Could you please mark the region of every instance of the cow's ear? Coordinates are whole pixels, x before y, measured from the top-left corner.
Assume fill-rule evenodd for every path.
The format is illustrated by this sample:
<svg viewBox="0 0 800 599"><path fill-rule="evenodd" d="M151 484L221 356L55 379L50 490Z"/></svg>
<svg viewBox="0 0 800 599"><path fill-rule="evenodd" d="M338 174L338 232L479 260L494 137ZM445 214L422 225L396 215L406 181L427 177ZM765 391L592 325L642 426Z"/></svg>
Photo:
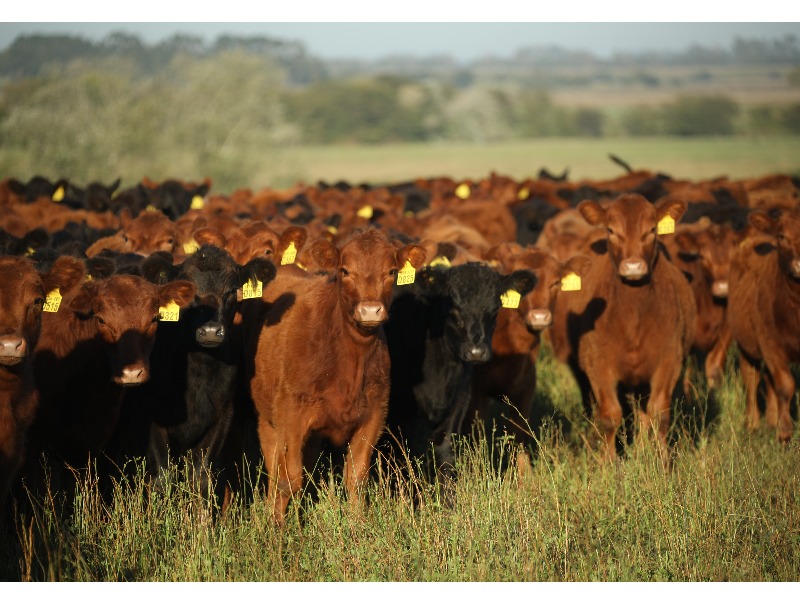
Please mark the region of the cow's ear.
<svg viewBox="0 0 800 599"><path fill-rule="evenodd" d="M280 258L290 243L294 243L296 249L299 251L303 248L308 238L308 231L303 227L293 225L287 228L280 236L280 240L278 246L278 253Z"/></svg>
<svg viewBox="0 0 800 599"><path fill-rule="evenodd" d="M172 260L159 253L154 253L149 256L142 262L141 269L142 274L145 279L150 282L157 285L163 285L177 278L179 268L172 264Z"/></svg>
<svg viewBox="0 0 800 599"><path fill-rule="evenodd" d="M102 279L110 277L114 272L115 268L113 260L104 256L95 256L86 260L86 269L87 277L91 277L93 279Z"/></svg>
<svg viewBox="0 0 800 599"><path fill-rule="evenodd" d="M334 271L339 267L340 257L339 251L332 242L325 238L319 238L313 242L310 251L312 256L317 263L323 270Z"/></svg>
<svg viewBox="0 0 800 599"><path fill-rule="evenodd" d="M239 268L239 287L250 281L256 279L265 285L274 279L277 271L275 265L268 259L258 257L252 259L245 265Z"/></svg>
<svg viewBox="0 0 800 599"><path fill-rule="evenodd" d="M688 205L685 200L678 198L672 198L657 202L656 207L657 222L661 222L666 216L670 216L676 223L680 221L687 209Z"/></svg>
<svg viewBox="0 0 800 599"><path fill-rule="evenodd" d="M607 222L607 211L598 202L591 200L584 200L576 207L579 212L588 223L594 226L604 226Z"/></svg>
<svg viewBox="0 0 800 599"><path fill-rule="evenodd" d="M777 222L772 219L769 215L761 210L754 210L749 214L748 219L749 224L758 231L771 235L775 232Z"/></svg>
<svg viewBox="0 0 800 599"><path fill-rule="evenodd" d="M193 282L185 280L176 280L169 283L158 286L159 290L159 294L160 306L165 306L171 302L175 302L180 308L185 308L191 304L196 294L196 286Z"/></svg>
<svg viewBox="0 0 800 599"><path fill-rule="evenodd" d="M574 273L582 278L586 276L590 269L593 261L592 258L584 254L576 254L567 260L562 266L561 274L562 278L570 273Z"/></svg>
<svg viewBox="0 0 800 599"><path fill-rule="evenodd" d="M529 293L536 285L538 281L536 274L531 271L522 269L524 270L517 270L510 274L501 277L498 291L498 295L512 289L522 295Z"/></svg>
<svg viewBox="0 0 800 599"><path fill-rule="evenodd" d="M398 250L396 257L396 264L398 268L402 268L409 261L415 270L420 268L426 263L426 250L422 245L414 244L409 244Z"/></svg>
<svg viewBox="0 0 800 599"><path fill-rule="evenodd" d="M91 282L84 282L69 302L69 308L84 317L90 316L93 310L94 301L97 295L97 287L95 283Z"/></svg>
<svg viewBox="0 0 800 599"><path fill-rule="evenodd" d="M224 235L215 229L208 227L204 227L198 229L193 232L192 237L196 243L200 246L207 244L222 248L226 248L226 243L227 241Z"/></svg>
<svg viewBox="0 0 800 599"><path fill-rule="evenodd" d="M86 278L86 269L82 260L71 256L61 256L54 263L48 273L42 275L43 289L46 294L57 288L62 296L70 292L84 282Z"/></svg>
<svg viewBox="0 0 800 599"><path fill-rule="evenodd" d="M484 254L484 259L490 262L497 261L503 268L507 269L510 262L514 255L522 249L519 244L512 242L503 242L492 247Z"/></svg>

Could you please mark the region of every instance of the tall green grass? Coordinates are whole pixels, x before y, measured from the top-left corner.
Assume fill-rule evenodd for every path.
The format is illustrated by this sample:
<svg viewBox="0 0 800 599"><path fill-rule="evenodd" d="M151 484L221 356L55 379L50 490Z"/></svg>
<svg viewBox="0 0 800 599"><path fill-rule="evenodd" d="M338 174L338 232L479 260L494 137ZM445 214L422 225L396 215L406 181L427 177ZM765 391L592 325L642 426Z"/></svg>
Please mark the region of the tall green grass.
<svg viewBox="0 0 800 599"><path fill-rule="evenodd" d="M673 467L665 472L654 443L645 435L635 437L622 458L612 465L602 465L592 424L583 413L577 390L568 371L545 349L539 362L538 404L530 429L531 467L516 468L518 450L503 431L509 406L498 406L495 421L458 443L457 478L449 493L443 493L412 470L409 476L399 476L398 465L379 456L361 509L345 501L339 476L329 473L318 478L300 499L291 503L285 528L274 527L260 479L251 481L253 501L236 496L224 514L183 481L182 469L174 466L161 493L149 492L142 472L116 485L105 500L95 475L81 475L73 503L61 506L58 496L40 497L24 515L18 515L2 547L2 577L11 580L146 581L787 581L800 579L800 468L797 434L788 446L779 445L772 430L745 432L743 386L730 360L723 386L711 399L698 383L701 394L675 405Z"/></svg>

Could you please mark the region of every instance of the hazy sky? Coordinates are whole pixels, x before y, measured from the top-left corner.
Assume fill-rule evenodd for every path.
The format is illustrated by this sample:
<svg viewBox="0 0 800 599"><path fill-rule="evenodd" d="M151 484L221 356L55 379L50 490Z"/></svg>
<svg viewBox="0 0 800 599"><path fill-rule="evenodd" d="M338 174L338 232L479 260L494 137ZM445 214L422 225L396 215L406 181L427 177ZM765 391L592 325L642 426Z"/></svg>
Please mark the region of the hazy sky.
<svg viewBox="0 0 800 599"><path fill-rule="evenodd" d="M4 7L6 22L0 23L0 50L5 49L19 34L42 33L65 33L100 40L110 32L121 30L137 35L146 43L155 43L178 32L197 35L210 42L221 34L261 35L302 42L310 53L321 58L353 58L372 59L396 54L420 56L447 54L462 61L488 55L505 57L526 46L557 45L567 48L588 50L602 57L617 51L682 50L694 44L729 47L737 36L772 40L790 34L800 37L800 2L783 3L776 0L762 0L749 9L719 9L719 3L678 0L662 4L657 13L640 8L642 3L585 2L562 2L559 8L544 8L535 0L493 0L480 10L465 8L465 2L407 0L401 3L331 2L295 2L289 7L263 6L237 0L228 0L214 12L189 10L189 3L145 0L137 2L136 12L116 13L112 10L80 9L80 2L61 3L37 2L32 8ZM133 22L157 16L165 22ZM32 22L45 14L55 22ZM190 17L207 22L171 22ZM744 10L759 14L750 23ZM707 22L723 16L732 22ZM579 15L585 22L572 22ZM80 22L101 19L107 22ZM696 21L679 23L690 17Z"/></svg>

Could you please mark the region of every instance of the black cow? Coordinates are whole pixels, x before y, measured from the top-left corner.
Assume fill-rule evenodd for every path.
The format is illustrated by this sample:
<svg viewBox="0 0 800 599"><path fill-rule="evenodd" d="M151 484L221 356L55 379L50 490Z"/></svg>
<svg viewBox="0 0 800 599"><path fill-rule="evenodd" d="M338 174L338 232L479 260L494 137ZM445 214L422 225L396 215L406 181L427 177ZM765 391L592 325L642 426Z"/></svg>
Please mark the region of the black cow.
<svg viewBox="0 0 800 599"><path fill-rule="evenodd" d="M130 393L126 400L124 424L117 432L116 454L146 456L148 472L156 477L175 459L187 454L191 456L194 478L203 494L210 491L208 474L211 467L218 469L222 450L234 416L235 399L240 381L241 348L234 322L243 287L249 281L258 280L264 286L275 277L275 265L263 258L255 258L242 267L224 250L210 245L204 245L177 267L161 256L150 256L142 266L145 277L156 283L181 279L193 282L197 290L194 301L180 313L179 321L160 323L153 350L150 381Z"/></svg>
<svg viewBox="0 0 800 599"><path fill-rule="evenodd" d="M469 408L473 366L491 358L491 342L497 315L501 307L501 295L511 289L523 295L532 290L538 280L531 271L521 270L503 276L485 264L469 263L450 268L426 268L419 274L417 282L406 292L401 290L393 301L389 321L385 325L391 360L391 393L387 424L392 435L407 442L410 453L415 456L424 454L433 442L438 479L451 472L454 461L452 435L462 433Z"/></svg>

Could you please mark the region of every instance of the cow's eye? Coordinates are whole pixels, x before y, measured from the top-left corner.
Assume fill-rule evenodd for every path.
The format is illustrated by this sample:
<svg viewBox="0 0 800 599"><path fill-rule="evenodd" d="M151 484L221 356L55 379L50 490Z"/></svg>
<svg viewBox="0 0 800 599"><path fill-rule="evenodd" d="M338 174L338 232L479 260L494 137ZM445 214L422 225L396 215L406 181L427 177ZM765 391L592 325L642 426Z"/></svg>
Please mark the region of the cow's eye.
<svg viewBox="0 0 800 599"><path fill-rule="evenodd" d="M347 276L349 275L349 271L346 268L342 267L339 270L342 276Z"/></svg>
<svg viewBox="0 0 800 599"><path fill-rule="evenodd" d="M105 325L105 321L102 317L102 316L97 315L99 316L96 317L99 324L104 325Z"/></svg>
<svg viewBox="0 0 800 599"><path fill-rule="evenodd" d="M389 271L389 276L393 277L398 273L398 269L396 268L394 268Z"/></svg>
<svg viewBox="0 0 800 599"><path fill-rule="evenodd" d="M40 297L38 297L34 300L33 305L36 306L42 306L44 302L44 298Z"/></svg>
<svg viewBox="0 0 800 599"><path fill-rule="evenodd" d="M268 248L264 251L265 256L266 255L271 255L273 252L273 250Z"/></svg>

